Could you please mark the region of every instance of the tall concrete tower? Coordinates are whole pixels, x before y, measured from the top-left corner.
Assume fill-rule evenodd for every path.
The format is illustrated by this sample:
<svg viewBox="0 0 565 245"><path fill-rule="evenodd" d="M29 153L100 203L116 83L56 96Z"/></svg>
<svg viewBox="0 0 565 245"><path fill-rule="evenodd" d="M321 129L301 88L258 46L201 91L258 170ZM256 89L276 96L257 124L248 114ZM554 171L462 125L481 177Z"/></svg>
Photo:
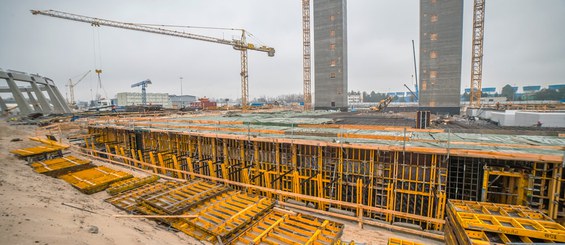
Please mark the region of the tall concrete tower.
<svg viewBox="0 0 565 245"><path fill-rule="evenodd" d="M313 10L314 16L314 66L315 70L314 109L337 109L346 110L348 106L347 101L347 31L346 0L314 0Z"/></svg>
<svg viewBox="0 0 565 245"><path fill-rule="evenodd" d="M420 35L419 104L422 109L442 113L459 114L460 108L461 72L462 50L463 12L463 0L420 0Z"/></svg>

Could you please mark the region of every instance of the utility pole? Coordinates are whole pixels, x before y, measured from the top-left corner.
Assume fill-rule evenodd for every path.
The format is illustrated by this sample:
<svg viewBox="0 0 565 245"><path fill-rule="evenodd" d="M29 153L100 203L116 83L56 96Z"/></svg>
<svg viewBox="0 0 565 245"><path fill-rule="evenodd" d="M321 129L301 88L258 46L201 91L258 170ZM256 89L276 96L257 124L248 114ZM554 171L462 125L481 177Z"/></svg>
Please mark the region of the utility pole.
<svg viewBox="0 0 565 245"><path fill-rule="evenodd" d="M183 91L182 82L183 78L181 75L180 80L180 92L181 108L185 107L184 106L184 101L182 97L183 95Z"/></svg>

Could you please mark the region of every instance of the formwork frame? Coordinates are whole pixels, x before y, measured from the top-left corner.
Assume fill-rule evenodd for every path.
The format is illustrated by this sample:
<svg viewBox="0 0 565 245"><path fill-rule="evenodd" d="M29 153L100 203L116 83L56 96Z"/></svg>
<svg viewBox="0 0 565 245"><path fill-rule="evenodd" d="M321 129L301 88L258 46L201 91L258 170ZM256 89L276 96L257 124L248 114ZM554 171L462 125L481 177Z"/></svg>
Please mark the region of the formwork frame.
<svg viewBox="0 0 565 245"><path fill-rule="evenodd" d="M275 198L285 204L290 198L317 209L322 213L334 208L350 211L364 223L371 223L370 219L381 219L390 223L399 222L412 223L426 229L442 230L446 196L453 196L452 165L457 158L460 163L481 166L486 164L501 165L551 165L554 169L563 166L537 156L538 161L518 161L499 156L493 159L476 157L476 152L467 157L449 157L436 151L405 151L400 148L379 149L347 144L332 144L294 140L267 139L250 136L180 132L165 130L137 130L120 127L94 127L88 129L94 140L89 149L110 149L110 154L117 153L124 162L175 178L208 177L231 181L232 188ZM142 142L144 155L162 155L154 160L150 157L132 161L127 146L135 145L130 142ZM546 173L545 181L554 180L551 189L558 193L564 183L556 171L550 174ZM474 184L466 188L472 193L460 199L473 198L481 191L481 185ZM544 195L542 199L555 204L563 195L551 196ZM563 209L554 204L551 217L555 218ZM482 176L482 171L473 170L471 176ZM115 146L106 148L106 141ZM359 204L361 208L350 204ZM551 214L548 207L546 213Z"/></svg>
<svg viewBox="0 0 565 245"><path fill-rule="evenodd" d="M161 166L167 169L175 169L232 181L299 194L344 202L360 204L398 212L399 215L385 214L366 210L362 213L356 208L328 204L322 201L312 201L289 197L274 196L269 192L245 187L246 191L285 201L292 199L321 210L332 208L342 209L370 219L381 219L390 222L402 222L414 224L426 229L442 230L441 223L406 217L401 214L412 214L416 217L427 217L437 220L443 219L446 198L445 189L447 170L445 161L436 154L406 153L354 148L344 145L339 147L271 142L177 134L169 132L158 132L118 129L108 130L92 127L90 134L97 135L96 140L97 148L128 158L132 158L147 163L154 172L177 178L188 179L189 175L167 170L163 172L158 171L156 167ZM142 142L143 149L128 149L139 145L131 142ZM138 164L124 160L125 163L139 168ZM136 155L149 155L142 158L136 157ZM243 189L237 186L231 187L235 189ZM106 144L107 139L113 147Z"/></svg>

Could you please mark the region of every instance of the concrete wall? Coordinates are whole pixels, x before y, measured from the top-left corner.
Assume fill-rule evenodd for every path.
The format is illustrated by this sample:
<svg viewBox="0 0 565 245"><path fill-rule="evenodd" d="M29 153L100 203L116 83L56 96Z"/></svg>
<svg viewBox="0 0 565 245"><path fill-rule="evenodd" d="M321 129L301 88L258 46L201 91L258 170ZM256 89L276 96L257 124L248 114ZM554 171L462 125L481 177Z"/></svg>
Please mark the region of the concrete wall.
<svg viewBox="0 0 565 245"><path fill-rule="evenodd" d="M501 112L495 111L491 111L489 116L491 121L496 122L501 126L519 126L516 123L515 117L516 115L516 111L505 111L507 112L499 111Z"/></svg>
<svg viewBox="0 0 565 245"><path fill-rule="evenodd" d="M347 96L348 87L347 82L347 30L346 26L347 20L345 0L313 0L314 30L314 109L347 109L348 105Z"/></svg>
<svg viewBox="0 0 565 245"><path fill-rule="evenodd" d="M544 112L524 111L509 110L505 111L484 111L479 117L490 120L497 123L501 126L510 126L531 127L537 125L538 121L542 123L542 127L565 127L565 112Z"/></svg>
<svg viewBox="0 0 565 245"><path fill-rule="evenodd" d="M449 113L452 111L459 111L455 107L459 108L460 104L461 74L462 46L463 14L463 0L420 0L420 55L419 84L419 103L421 107L437 107Z"/></svg>
<svg viewBox="0 0 565 245"><path fill-rule="evenodd" d="M565 112L516 112L516 116L515 119L517 126L529 126L536 125L538 121L542 123L542 127L565 127Z"/></svg>

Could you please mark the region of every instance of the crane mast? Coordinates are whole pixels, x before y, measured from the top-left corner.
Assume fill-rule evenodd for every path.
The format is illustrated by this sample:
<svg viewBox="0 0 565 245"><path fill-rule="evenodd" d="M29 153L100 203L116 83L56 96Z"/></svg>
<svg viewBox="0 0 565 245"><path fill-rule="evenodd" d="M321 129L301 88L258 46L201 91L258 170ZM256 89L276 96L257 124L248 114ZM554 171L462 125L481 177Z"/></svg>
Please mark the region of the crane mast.
<svg viewBox="0 0 565 245"><path fill-rule="evenodd" d="M310 0L302 0L303 39L303 83L304 105L304 110L311 110L312 106L311 83L311 42L310 38L311 34L310 29Z"/></svg>
<svg viewBox="0 0 565 245"><path fill-rule="evenodd" d="M484 29L485 7L485 0L474 0L473 25L473 32L472 55L472 61L470 89L470 107L480 108L481 91L482 83L482 74L483 52Z"/></svg>
<svg viewBox="0 0 565 245"><path fill-rule="evenodd" d="M149 84L153 84L152 83L150 79L147 79L145 80L131 85L132 88L136 87L141 86L142 90L141 98L143 107L144 106L147 105L147 101L146 88Z"/></svg>
<svg viewBox="0 0 565 245"><path fill-rule="evenodd" d="M91 71L91 70L87 71L77 82L73 83L71 78L70 80L69 78L69 83L67 86L69 87L69 91L70 99L68 102L70 105L74 105L75 103L74 91L74 87L82 81Z"/></svg>
<svg viewBox="0 0 565 245"><path fill-rule="evenodd" d="M248 100L248 66L247 51L250 50L268 53L269 58L275 56L275 49L271 47L255 45L251 43L247 43L245 38L246 34L246 30L242 30L242 38L239 40L236 39L230 40L183 32L179 31L132 23L127 23L116 21L96 18L74 14L53 10L47 10L43 11L37 10L31 10L32 15L42 15L75 21L87 23L97 27L102 26L106 26L137 31L173 36L208 42L232 46L236 50L241 51L241 67L242 95L242 109L246 111Z"/></svg>

